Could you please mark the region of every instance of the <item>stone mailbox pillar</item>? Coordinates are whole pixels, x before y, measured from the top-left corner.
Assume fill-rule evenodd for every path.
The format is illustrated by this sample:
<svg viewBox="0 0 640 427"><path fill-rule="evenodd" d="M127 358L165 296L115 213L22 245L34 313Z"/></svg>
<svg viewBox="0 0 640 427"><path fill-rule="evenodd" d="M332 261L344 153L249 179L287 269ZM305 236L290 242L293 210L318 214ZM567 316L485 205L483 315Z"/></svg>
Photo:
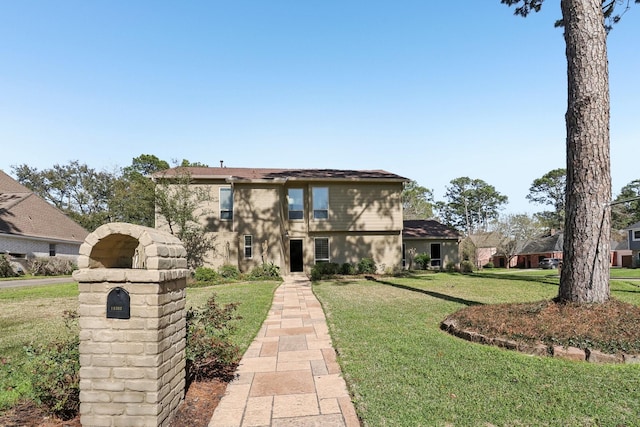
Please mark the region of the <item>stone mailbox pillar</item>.
<svg viewBox="0 0 640 427"><path fill-rule="evenodd" d="M125 223L111 223L102 226L88 236L80 249L79 268L72 277L79 283L80 367L80 412L82 426L166 426L184 397L185 383L185 347L186 343L185 288L188 274L185 249L180 241L172 235L150 228Z"/></svg>

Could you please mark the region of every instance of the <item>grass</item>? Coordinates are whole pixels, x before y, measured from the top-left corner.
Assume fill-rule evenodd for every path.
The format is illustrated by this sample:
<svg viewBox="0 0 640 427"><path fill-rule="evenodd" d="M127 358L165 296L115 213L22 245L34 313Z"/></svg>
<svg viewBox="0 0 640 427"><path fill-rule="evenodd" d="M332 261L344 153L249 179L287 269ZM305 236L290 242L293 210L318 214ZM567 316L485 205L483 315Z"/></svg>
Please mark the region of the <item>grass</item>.
<svg viewBox="0 0 640 427"><path fill-rule="evenodd" d="M4 289L0 289L0 361L0 411L7 409L21 399L30 397L31 391L29 373L23 369L23 363L27 357L23 347L35 342L52 341L66 333L63 320L64 310L78 310L78 290L77 283L60 284ZM215 293L219 303L239 302L237 313L242 318L236 322L237 329L233 333L232 340L244 352L255 336L266 317L279 282L243 282L206 287L187 289L187 307L201 307Z"/></svg>
<svg viewBox="0 0 640 427"><path fill-rule="evenodd" d="M461 275L441 273L404 278L391 278L380 281L327 281L314 284L314 290L324 307L334 343L359 415L367 426L636 426L640 412L640 365L600 365L529 356L519 353L467 342L446 334L439 329L440 322L451 313L470 305L537 301L554 297L557 292L557 280L537 272L534 277L498 273ZM615 297L634 304L640 304L640 288L624 283L612 282L612 292Z"/></svg>

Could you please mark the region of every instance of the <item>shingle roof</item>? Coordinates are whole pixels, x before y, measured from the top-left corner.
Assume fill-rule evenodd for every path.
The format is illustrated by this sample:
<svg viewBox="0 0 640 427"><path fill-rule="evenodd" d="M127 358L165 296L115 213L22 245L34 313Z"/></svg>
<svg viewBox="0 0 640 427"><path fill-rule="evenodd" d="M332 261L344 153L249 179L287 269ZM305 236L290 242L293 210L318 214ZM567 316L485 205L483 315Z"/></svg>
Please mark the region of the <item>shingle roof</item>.
<svg viewBox="0 0 640 427"><path fill-rule="evenodd" d="M640 222L638 222L636 223L631 225L624 230L629 230L640 229Z"/></svg>
<svg viewBox="0 0 640 427"><path fill-rule="evenodd" d="M83 242L89 233L78 224L69 218L61 211L41 198L0 170L0 233L56 240L76 242Z"/></svg>
<svg viewBox="0 0 640 427"><path fill-rule="evenodd" d="M455 230L434 220L405 220L403 223L403 233L402 231L403 238L423 238L446 239L456 239L460 238L460 234Z"/></svg>
<svg viewBox="0 0 640 427"><path fill-rule="evenodd" d="M555 252L563 252L563 233L558 233L552 236L543 237L530 242L523 248L521 254L535 254Z"/></svg>
<svg viewBox="0 0 640 427"><path fill-rule="evenodd" d="M280 169L258 168L196 167L190 167L184 168L180 167L166 170L154 174L154 177L158 178L175 176L181 173L187 173L193 178L215 178L235 180L293 180L297 179L312 180L392 180L405 181L407 178L382 170L351 170L329 169Z"/></svg>

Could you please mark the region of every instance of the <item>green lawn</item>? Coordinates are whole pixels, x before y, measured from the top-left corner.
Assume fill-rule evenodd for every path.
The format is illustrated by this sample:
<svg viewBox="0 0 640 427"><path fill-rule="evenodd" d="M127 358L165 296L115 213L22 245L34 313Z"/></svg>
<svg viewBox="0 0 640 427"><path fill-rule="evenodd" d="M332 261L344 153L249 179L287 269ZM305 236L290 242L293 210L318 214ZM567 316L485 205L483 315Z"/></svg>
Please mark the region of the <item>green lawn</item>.
<svg viewBox="0 0 640 427"><path fill-rule="evenodd" d="M22 369L22 363L26 357L25 346L45 339L51 341L67 333L63 320L64 310L78 310L78 290L77 283L61 284L18 288L0 289L0 376L0 411L14 404L18 399L29 396L31 392L28 373ZM236 322L237 329L232 333L232 340L244 352L253 340L265 318L273 300L273 294L280 282L245 282L187 289L187 307L201 307L215 293L219 303L239 302L237 313L242 318Z"/></svg>
<svg viewBox="0 0 640 427"><path fill-rule="evenodd" d="M449 314L469 304L532 301L556 296L558 279L542 274L486 272L469 275L440 273L423 275L412 278L387 278L376 281L321 282L314 284L314 290L325 308L332 337L358 412L366 426L640 426L640 365L598 365L527 356L519 353L467 342L446 334L439 329L440 321ZM616 281L611 284L613 296L640 305L640 289L631 284Z"/></svg>

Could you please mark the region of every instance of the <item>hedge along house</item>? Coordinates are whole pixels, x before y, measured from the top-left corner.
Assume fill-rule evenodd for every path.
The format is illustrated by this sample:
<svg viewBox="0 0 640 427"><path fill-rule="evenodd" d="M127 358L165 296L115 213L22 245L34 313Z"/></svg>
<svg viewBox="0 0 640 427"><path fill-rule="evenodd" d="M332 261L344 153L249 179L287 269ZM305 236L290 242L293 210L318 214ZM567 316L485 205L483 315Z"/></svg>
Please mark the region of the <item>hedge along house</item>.
<svg viewBox="0 0 640 427"><path fill-rule="evenodd" d="M281 273L309 272L316 262L355 263L364 258L372 258L380 271L389 268L400 268L402 261L402 211L401 194L406 178L381 170L368 171L321 169L276 169L187 167L171 169L154 174L156 182L175 182L182 176L188 176L190 188L205 195L197 210L200 220L215 239L215 249L206 257L206 265L215 268L225 264L235 265L244 273L263 263L273 263L280 267ZM156 214L156 228L167 230L169 225L161 215Z"/></svg>
<svg viewBox="0 0 640 427"><path fill-rule="evenodd" d="M43 257L56 256L72 258L75 262L78 256L80 246L89 233L78 224L68 217L64 213L0 170L0 253L8 254L14 259L21 261L34 257Z"/></svg>
<svg viewBox="0 0 640 427"><path fill-rule="evenodd" d="M462 237L458 231L434 220L405 220L403 232L403 267L408 268L415 267L415 261L411 258L416 255L426 253L431 257L430 267L440 269L445 268L449 263L459 264L459 244Z"/></svg>

